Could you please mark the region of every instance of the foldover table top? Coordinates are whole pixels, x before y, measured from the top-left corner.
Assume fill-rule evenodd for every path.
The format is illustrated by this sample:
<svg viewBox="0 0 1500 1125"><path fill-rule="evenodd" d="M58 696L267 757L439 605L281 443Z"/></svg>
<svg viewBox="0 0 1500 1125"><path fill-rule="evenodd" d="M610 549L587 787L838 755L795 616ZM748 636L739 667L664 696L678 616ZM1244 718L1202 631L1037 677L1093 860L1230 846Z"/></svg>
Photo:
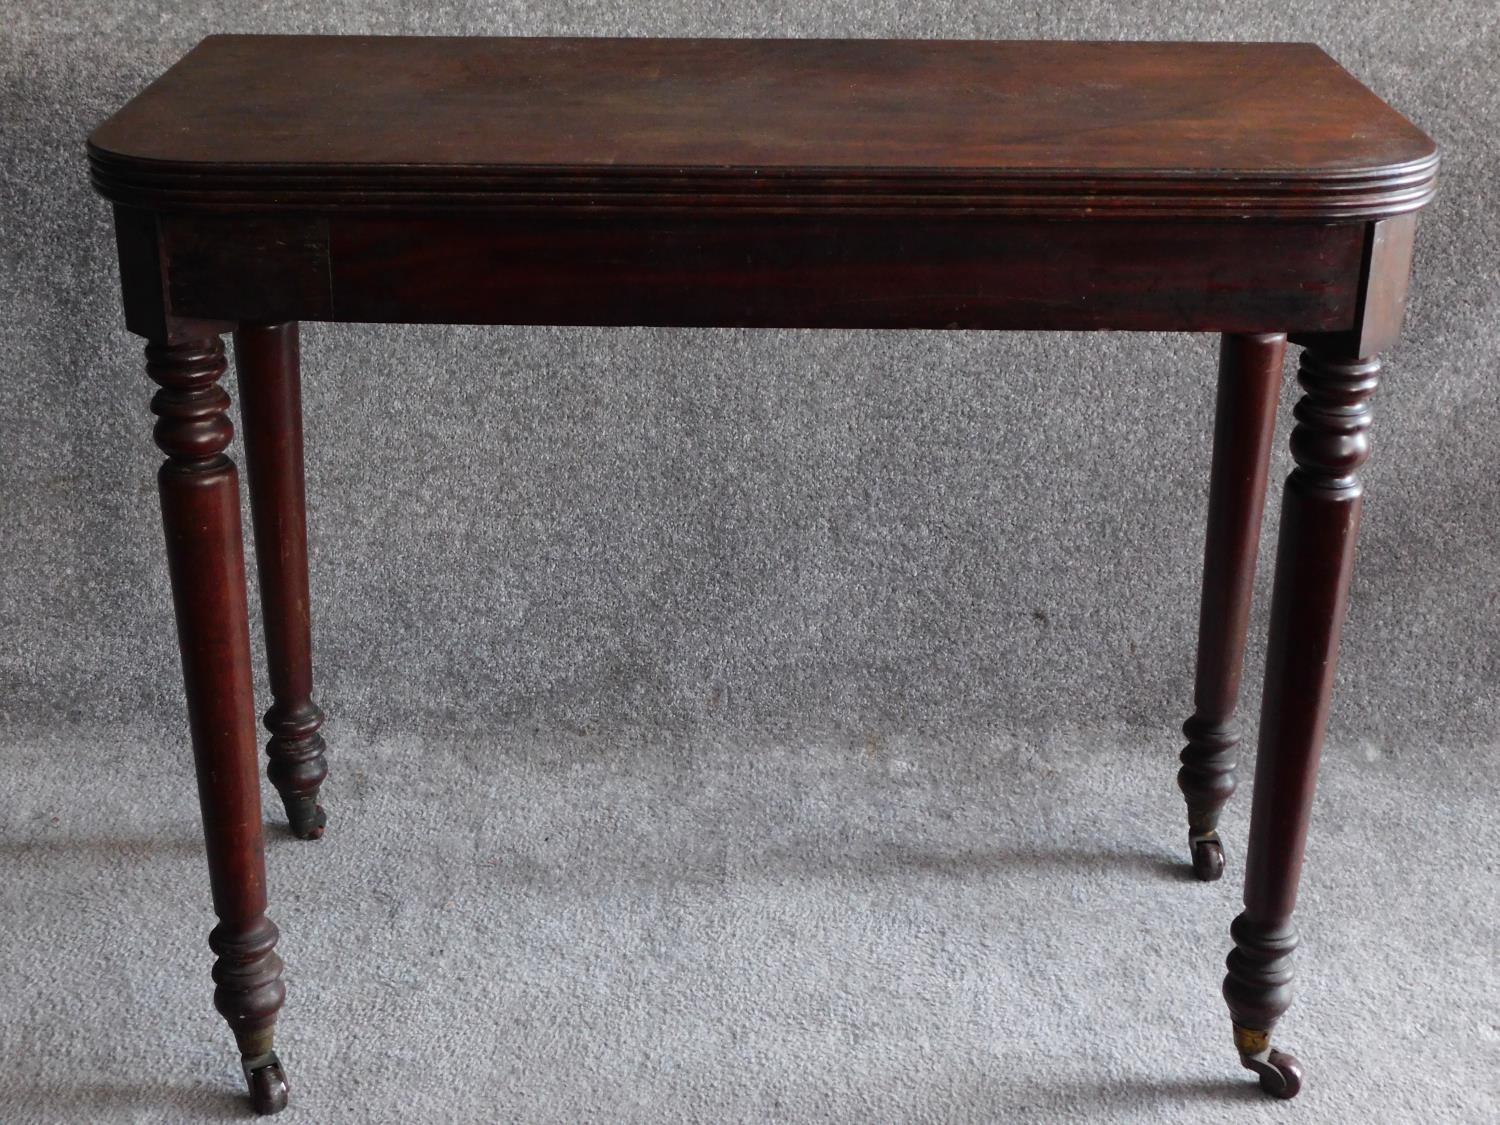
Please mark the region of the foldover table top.
<svg viewBox="0 0 1500 1125"><path fill-rule="evenodd" d="M436 205L615 208L709 206L761 210L927 208L1025 214L1378 218L1419 208L1433 192L1437 159L1433 142L1314 45L1297 43L1157 43L675 39L332 37L227 35L208 38L91 135L95 182L112 200L145 206L280 207Z"/></svg>

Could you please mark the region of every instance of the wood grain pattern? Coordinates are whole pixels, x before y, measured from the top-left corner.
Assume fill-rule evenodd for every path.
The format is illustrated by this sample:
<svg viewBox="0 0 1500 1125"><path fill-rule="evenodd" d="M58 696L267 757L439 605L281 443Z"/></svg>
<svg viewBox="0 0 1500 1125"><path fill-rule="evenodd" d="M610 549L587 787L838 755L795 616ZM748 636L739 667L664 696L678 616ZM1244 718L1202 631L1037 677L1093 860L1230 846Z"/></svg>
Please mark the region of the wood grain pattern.
<svg viewBox="0 0 1500 1125"><path fill-rule="evenodd" d="M460 207L801 211L936 210L1022 215L1374 218L1420 207L1432 193L1437 153L1432 141L1311 44L213 36L92 134L89 144L96 184L113 201L156 207Z"/></svg>

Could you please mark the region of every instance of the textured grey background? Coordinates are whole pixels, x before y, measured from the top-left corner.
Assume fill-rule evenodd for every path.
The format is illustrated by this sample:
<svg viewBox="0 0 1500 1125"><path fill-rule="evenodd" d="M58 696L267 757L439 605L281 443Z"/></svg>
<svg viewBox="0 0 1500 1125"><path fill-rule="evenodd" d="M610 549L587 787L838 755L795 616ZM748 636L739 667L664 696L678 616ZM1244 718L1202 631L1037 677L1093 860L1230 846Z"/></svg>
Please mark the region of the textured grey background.
<svg viewBox="0 0 1500 1125"><path fill-rule="evenodd" d="M405 726L435 713L481 722L519 714L582 725L633 719L922 727L967 720L1027 727L1118 721L1172 734L1189 693L1215 344L1208 337L307 327L305 367L320 693L332 713ZM847 13L841 5L446 5L371 16L355 5L225 5L36 7L10 4L5 35L4 379L0 384L0 467L4 490L0 697L12 722L175 715L178 705L140 353L122 328L107 208L87 187L80 141L88 129L207 32L218 30L1302 38L1318 41L1444 145L1443 189L1421 226L1410 324L1380 391L1366 524L1335 722L1337 738L1371 738L1395 754L1413 737L1489 745L1497 730L1500 522L1491 486L1500 467L1497 421L1497 7L1479 2L1400 5L1177 5L882 4Z"/></svg>
<svg viewBox="0 0 1500 1125"><path fill-rule="evenodd" d="M1231 815L1231 878L1205 889L1166 877L1181 844L1172 760L1189 697L1215 342L1182 336L309 327L304 336L319 697L331 715L333 835L311 851L274 837L270 871L294 988L283 1037L306 1119L384 1120L402 1084L415 1085L419 1120L1200 1119L1272 1112L1238 1097L1215 981L1237 890L1244 802ZM1500 472L1497 6L1490 0L1407 3L709 3L547 4L0 4L0 755L4 753L0 900L4 1120L174 1120L233 1113L231 1052L203 988L207 930L139 346L122 328L107 208L87 187L81 139L93 125L209 31L1312 39L1440 141L1444 182L1421 227L1410 316L1380 393L1362 544L1304 909L1300 1040L1319 1061L1308 1120L1493 1120L1496 1102L1494 817ZM1253 728L1265 609L1260 600L1247 672Z"/></svg>

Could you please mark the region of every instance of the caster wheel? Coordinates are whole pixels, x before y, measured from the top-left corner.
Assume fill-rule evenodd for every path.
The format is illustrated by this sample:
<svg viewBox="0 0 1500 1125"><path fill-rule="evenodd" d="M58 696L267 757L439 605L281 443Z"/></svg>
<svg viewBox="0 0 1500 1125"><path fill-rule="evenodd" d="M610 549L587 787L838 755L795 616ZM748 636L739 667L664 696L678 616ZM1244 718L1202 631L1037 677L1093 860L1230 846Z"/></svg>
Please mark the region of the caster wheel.
<svg viewBox="0 0 1500 1125"><path fill-rule="evenodd" d="M1192 863L1194 874L1198 880L1209 882L1218 880L1222 876L1225 866L1225 860L1221 842L1216 838L1204 838L1192 842Z"/></svg>
<svg viewBox="0 0 1500 1125"><path fill-rule="evenodd" d="M1253 1058L1242 1059L1242 1065L1258 1073L1261 1090L1278 1099L1287 1100L1295 1097L1301 1090L1303 1079L1301 1066L1296 1057L1273 1048L1264 1060Z"/></svg>
<svg viewBox="0 0 1500 1125"><path fill-rule="evenodd" d="M326 812L314 797L289 799L284 802L291 830L296 837L305 840L316 840L324 835L327 819Z"/></svg>
<svg viewBox="0 0 1500 1125"><path fill-rule="evenodd" d="M273 1115L285 1109L288 1102L289 1088L284 1070L274 1051L254 1059L244 1060L244 1070L253 1111L258 1115Z"/></svg>

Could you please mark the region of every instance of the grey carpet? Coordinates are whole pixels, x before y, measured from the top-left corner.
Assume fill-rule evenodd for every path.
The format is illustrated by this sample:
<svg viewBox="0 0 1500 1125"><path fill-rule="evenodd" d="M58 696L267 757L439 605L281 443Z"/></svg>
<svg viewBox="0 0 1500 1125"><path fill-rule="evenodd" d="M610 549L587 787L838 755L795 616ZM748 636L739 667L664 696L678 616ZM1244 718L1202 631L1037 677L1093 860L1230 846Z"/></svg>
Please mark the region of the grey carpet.
<svg viewBox="0 0 1500 1125"><path fill-rule="evenodd" d="M1184 877L1168 746L1095 729L1026 740L999 729L730 732L611 726L572 734L525 725L378 733L338 722L331 834L315 845L272 831L268 859L290 990L279 1033L294 1086L287 1122L1259 1122L1493 1122L1500 1107L1500 996L1495 969L1500 893L1492 842L1474 828L1493 821L1494 758L1428 746L1390 755L1372 748L1330 755L1303 892L1297 998L1280 1036L1307 1064L1308 1086L1293 1106L1266 1100L1234 1057L1218 989L1238 879L1203 885ZM5 997L0 1119L10 1124L234 1119L244 1113L231 1038L211 1008L201 854L182 754L163 752L161 731L106 729L26 739L11 749L22 784L9 791L0 888L0 995ZM1231 875L1242 870L1244 804L1230 818Z"/></svg>
<svg viewBox="0 0 1500 1125"><path fill-rule="evenodd" d="M82 136L206 32L255 31L1309 39L1321 44L1444 145L1443 188L1421 225L1409 326L1379 394L1365 527L1300 925L1307 940L1287 1036L1311 1068L1298 1108L1262 1106L1237 1081L1216 988L1240 867L1215 888L1176 881L1180 812L1170 779L1191 669L1214 349L1211 339L1165 336L307 328L305 342L319 696L333 717L332 836L313 848L276 838L269 863L292 989L283 1032L301 1120L1219 1120L1301 1114L1304 1120L1495 1120L1497 1066L1494 838L1500 618L1500 349L1500 9L1490 1L1250 3L639 3L11 3L0 4L0 1121L188 1120L237 1113L228 1036L208 1004L203 936L210 925L188 772L138 343L122 331L107 209L86 187ZM1252 728L1266 606L1260 598L1247 670Z"/></svg>

